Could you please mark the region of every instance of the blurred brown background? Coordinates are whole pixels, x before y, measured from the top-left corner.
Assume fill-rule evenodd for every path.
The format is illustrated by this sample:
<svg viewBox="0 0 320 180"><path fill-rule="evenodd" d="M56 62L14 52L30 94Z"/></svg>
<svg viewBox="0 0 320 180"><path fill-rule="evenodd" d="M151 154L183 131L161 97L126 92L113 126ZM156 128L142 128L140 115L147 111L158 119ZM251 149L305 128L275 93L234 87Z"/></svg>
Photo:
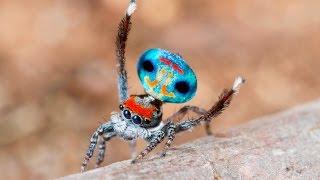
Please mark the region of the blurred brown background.
<svg viewBox="0 0 320 180"><path fill-rule="evenodd" d="M2 0L0 5L0 159L1 179L43 179L57 177L78 172L91 134L99 124L108 118L111 111L118 109L114 46L115 35L118 23L127 8L127 0L30 0L26 1L12 0ZM303 1L299 0L258 0L252 1L244 0L215 1L211 0L138 0L138 8L134 16L134 26L129 38L127 51L130 89L131 94L144 92L136 75L135 63L139 54L148 48L159 47L178 52L191 64L198 76L198 91L196 97L188 103L208 108L217 98L222 89L231 85L235 76L240 74L247 78L247 82L228 110L212 123L214 133L218 133L256 117L278 111L319 97L320 85L319 69L320 65L320 0ZM131 157L127 143L116 138L108 144L105 165ZM205 135L202 128L197 128L192 133L188 132L177 137L175 145L190 141ZM178 110L182 105L171 104L164 107L166 116ZM139 150L145 146L144 142L139 141Z"/></svg>

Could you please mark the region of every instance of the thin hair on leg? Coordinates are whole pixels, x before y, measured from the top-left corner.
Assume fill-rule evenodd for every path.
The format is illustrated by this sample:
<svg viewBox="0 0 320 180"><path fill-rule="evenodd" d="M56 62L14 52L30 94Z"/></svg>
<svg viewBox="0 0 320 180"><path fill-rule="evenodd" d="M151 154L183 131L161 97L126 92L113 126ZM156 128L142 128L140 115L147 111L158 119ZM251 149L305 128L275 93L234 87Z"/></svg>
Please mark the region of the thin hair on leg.
<svg viewBox="0 0 320 180"><path fill-rule="evenodd" d="M234 82L232 88L224 90L221 95L220 95L218 100L205 114L196 119L187 120L179 123L176 126L176 133L178 133L182 131L188 130L200 124L201 122L206 121L210 121L211 119L216 117L223 112L223 110L227 108L229 106L233 96L238 93L240 86L246 81L241 77L237 77Z"/></svg>

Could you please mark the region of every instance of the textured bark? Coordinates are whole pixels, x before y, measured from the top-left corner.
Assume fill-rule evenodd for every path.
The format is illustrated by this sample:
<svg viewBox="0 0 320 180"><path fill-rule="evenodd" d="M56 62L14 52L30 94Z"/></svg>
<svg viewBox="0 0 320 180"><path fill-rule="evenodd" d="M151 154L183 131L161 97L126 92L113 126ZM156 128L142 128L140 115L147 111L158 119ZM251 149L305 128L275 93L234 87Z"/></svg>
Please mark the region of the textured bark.
<svg viewBox="0 0 320 180"><path fill-rule="evenodd" d="M149 159L135 165L131 165L129 161L118 162L105 167L89 171L82 174L76 174L62 178L64 180L87 179L139 179L143 178L148 179L320 179L320 100L306 105L294 108L288 111L265 117L259 118L240 127L232 129L227 133L220 137L205 137L195 141L177 147L170 150L165 158L161 158L157 155L151 156Z"/></svg>

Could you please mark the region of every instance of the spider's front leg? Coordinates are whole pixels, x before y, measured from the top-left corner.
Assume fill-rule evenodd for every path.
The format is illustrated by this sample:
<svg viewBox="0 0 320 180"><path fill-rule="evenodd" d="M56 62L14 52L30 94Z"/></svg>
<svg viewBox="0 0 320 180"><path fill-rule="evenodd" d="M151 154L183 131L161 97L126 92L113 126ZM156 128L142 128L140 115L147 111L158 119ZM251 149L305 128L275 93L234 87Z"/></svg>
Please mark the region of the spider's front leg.
<svg viewBox="0 0 320 180"><path fill-rule="evenodd" d="M89 147L87 151L83 162L81 168L81 172L85 171L85 170L90 159L93 155L95 148L98 142L99 137L105 134L111 138L109 138L110 140L113 136L114 138L114 131L112 125L109 123L105 123L101 125L100 125L91 137ZM103 158L100 157L103 156L104 156L105 143L103 143L99 151L99 158L102 159L102 160L98 160L99 164L103 161Z"/></svg>
<svg viewBox="0 0 320 180"><path fill-rule="evenodd" d="M161 130L158 131L156 131L153 135L152 134L149 141L149 145L135 158L131 161L132 164L136 163L136 162L144 157L153 150L156 146L162 142L165 136L165 132Z"/></svg>
<svg viewBox="0 0 320 180"><path fill-rule="evenodd" d="M102 135L102 140L101 138L99 143L98 150L98 155L95 167L98 168L103 161L105 156L106 145L106 142L110 140L112 138L116 136L116 133L114 132L110 133L109 133Z"/></svg>

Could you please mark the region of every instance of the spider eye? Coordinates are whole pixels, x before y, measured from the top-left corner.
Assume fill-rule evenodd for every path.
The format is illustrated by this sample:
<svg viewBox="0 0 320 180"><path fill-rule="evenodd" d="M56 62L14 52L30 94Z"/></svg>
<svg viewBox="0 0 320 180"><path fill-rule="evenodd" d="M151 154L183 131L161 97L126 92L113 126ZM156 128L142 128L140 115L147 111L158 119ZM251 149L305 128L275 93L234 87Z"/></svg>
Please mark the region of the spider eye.
<svg viewBox="0 0 320 180"><path fill-rule="evenodd" d="M129 110L125 110L124 109L123 114L126 119L131 119L131 114Z"/></svg>
<svg viewBox="0 0 320 180"><path fill-rule="evenodd" d="M133 123L137 124L141 124L141 120L142 121L140 117L136 115L135 114L132 118Z"/></svg>
<svg viewBox="0 0 320 180"><path fill-rule="evenodd" d="M181 82L177 82L175 85L175 89L180 93L185 94L189 92L190 88L189 84L188 83L184 81L179 81Z"/></svg>
<svg viewBox="0 0 320 180"><path fill-rule="evenodd" d="M121 110L125 109L124 108L124 107L121 103L119 106L120 111Z"/></svg>
<svg viewBox="0 0 320 180"><path fill-rule="evenodd" d="M148 72L151 72L155 69L153 64L152 64L150 60L145 60L147 61L144 61L142 65L144 70Z"/></svg>

